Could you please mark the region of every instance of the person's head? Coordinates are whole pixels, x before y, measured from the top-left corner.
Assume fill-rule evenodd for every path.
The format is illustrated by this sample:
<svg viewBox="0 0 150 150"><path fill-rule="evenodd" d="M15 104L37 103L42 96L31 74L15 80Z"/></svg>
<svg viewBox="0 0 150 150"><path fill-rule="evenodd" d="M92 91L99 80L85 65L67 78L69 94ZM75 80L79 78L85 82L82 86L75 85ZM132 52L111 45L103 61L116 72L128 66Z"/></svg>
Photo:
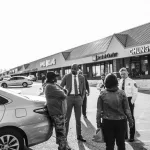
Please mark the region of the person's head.
<svg viewBox="0 0 150 150"><path fill-rule="evenodd" d="M126 78L128 77L128 72L126 68L121 68L119 71L121 78L125 79Z"/></svg>
<svg viewBox="0 0 150 150"><path fill-rule="evenodd" d="M73 75L77 75L78 69L79 69L77 64L73 64L71 67L71 71Z"/></svg>
<svg viewBox="0 0 150 150"><path fill-rule="evenodd" d="M83 74L82 70L79 70L78 73L79 75L83 75Z"/></svg>
<svg viewBox="0 0 150 150"><path fill-rule="evenodd" d="M57 77L60 75L55 73L56 72L50 71L48 73L47 71L46 80L47 84L48 82L51 83L56 83L57 81Z"/></svg>
<svg viewBox="0 0 150 150"><path fill-rule="evenodd" d="M45 76L43 72L42 75L43 76Z"/></svg>
<svg viewBox="0 0 150 150"><path fill-rule="evenodd" d="M106 79L105 78L105 74L102 74L101 77L102 80Z"/></svg>
<svg viewBox="0 0 150 150"><path fill-rule="evenodd" d="M105 87L109 89L112 88L117 87L118 86L118 82L117 78L113 73L109 73L109 75L108 73L105 79Z"/></svg>

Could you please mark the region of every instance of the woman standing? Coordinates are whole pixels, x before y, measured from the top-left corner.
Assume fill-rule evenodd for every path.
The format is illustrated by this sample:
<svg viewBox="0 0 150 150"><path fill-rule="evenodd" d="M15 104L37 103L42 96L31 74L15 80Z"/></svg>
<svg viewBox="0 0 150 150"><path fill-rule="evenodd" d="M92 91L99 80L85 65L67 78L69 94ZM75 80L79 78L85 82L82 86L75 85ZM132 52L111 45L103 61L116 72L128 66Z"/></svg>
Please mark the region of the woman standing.
<svg viewBox="0 0 150 150"><path fill-rule="evenodd" d="M46 96L48 112L53 123L55 128L56 136L56 143L59 145L58 150L71 150L71 149L68 145L66 137L65 121L66 107L67 109L66 104L67 106L66 102L67 90L66 92L63 88L56 84L57 80L57 76L59 76L59 75L54 73L54 72L51 71L47 73L46 85L45 90L45 96Z"/></svg>
<svg viewBox="0 0 150 150"><path fill-rule="evenodd" d="M118 146L118 150L125 150L125 140L126 128L127 118L130 126L133 126L133 122L132 117L129 106L127 98L124 91L118 89L118 81L115 75L113 74L108 74L105 79L105 85L106 89L103 91L101 93L98 99L97 106L97 128L103 127L104 137L104 139L106 143L106 150L114 150L115 141L116 139L116 145ZM102 127L101 118L103 119L103 125Z"/></svg>

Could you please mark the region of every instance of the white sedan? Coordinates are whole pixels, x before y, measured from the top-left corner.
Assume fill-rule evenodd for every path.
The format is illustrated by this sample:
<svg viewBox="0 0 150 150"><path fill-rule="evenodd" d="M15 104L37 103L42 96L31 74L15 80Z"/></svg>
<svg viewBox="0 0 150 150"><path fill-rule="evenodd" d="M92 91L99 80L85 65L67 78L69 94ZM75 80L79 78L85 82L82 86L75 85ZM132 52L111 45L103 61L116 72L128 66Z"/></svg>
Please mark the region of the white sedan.
<svg viewBox="0 0 150 150"><path fill-rule="evenodd" d="M20 86L27 87L28 85L32 85L33 83L33 81L32 81L26 77L22 76L13 76L15 77L11 77L11 78L7 80L3 80L0 82L0 86L4 88L7 88L9 86Z"/></svg>
<svg viewBox="0 0 150 150"><path fill-rule="evenodd" d="M44 97L34 96L24 96L11 91L12 90L5 89L0 87L0 150L23 150L24 146L28 147L47 141L52 135L53 128L45 104L46 101Z"/></svg>

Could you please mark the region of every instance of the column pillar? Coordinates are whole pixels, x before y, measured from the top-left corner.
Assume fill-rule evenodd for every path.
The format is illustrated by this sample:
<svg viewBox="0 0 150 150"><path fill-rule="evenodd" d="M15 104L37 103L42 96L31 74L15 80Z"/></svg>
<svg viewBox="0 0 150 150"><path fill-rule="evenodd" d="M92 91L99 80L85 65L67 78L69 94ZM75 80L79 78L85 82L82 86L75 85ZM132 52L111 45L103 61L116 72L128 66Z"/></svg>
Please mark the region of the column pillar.
<svg viewBox="0 0 150 150"><path fill-rule="evenodd" d="M62 79L65 74L65 68L62 67L60 71L60 72L61 77Z"/></svg>
<svg viewBox="0 0 150 150"><path fill-rule="evenodd" d="M83 64L82 66L83 72L83 74L87 74L86 65L87 64Z"/></svg>

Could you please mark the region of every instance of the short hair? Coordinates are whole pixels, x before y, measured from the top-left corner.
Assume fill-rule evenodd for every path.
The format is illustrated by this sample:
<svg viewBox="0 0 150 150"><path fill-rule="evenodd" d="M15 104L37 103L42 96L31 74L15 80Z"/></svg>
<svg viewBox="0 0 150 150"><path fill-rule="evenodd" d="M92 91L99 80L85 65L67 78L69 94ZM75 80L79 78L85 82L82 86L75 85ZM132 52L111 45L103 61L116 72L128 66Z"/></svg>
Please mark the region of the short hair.
<svg viewBox="0 0 150 150"><path fill-rule="evenodd" d="M120 74L123 70L124 71L128 72L126 68L124 67L120 69L119 72Z"/></svg>
<svg viewBox="0 0 150 150"><path fill-rule="evenodd" d="M118 82L117 78L113 73L109 73L109 75L108 73L105 79L105 86L106 88L110 88L117 87L118 86Z"/></svg>
<svg viewBox="0 0 150 150"><path fill-rule="evenodd" d="M76 63L72 64L71 69L75 67L77 67L79 70L79 68L78 64L74 64Z"/></svg>

